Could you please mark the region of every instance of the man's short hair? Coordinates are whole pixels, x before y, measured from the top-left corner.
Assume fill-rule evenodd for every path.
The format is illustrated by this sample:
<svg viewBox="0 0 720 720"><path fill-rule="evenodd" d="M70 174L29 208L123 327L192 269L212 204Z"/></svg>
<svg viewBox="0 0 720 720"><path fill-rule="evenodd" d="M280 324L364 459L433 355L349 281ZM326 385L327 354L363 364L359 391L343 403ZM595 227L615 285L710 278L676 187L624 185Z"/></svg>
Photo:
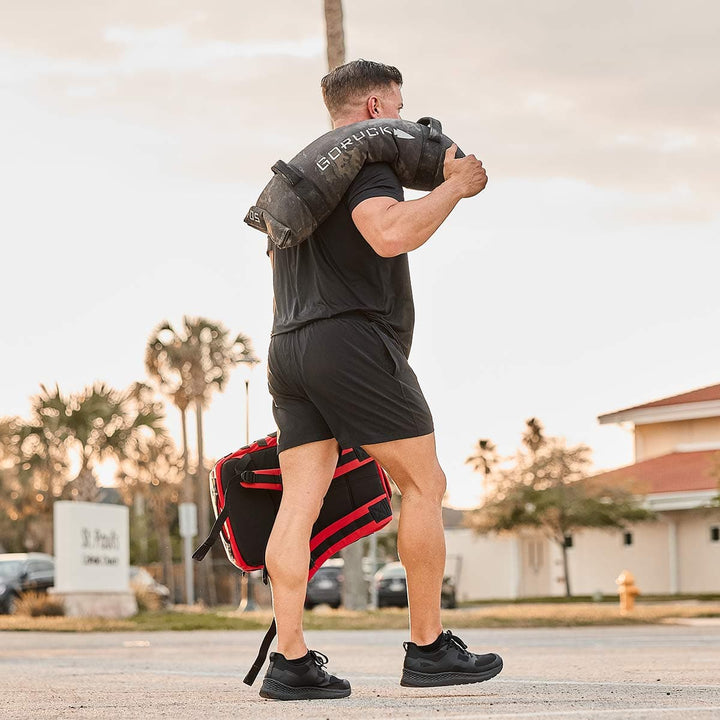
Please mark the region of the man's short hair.
<svg viewBox="0 0 720 720"><path fill-rule="evenodd" d="M358 59L337 67L321 79L321 85L323 98L329 112L332 117L336 116L341 110L353 100L370 92L375 89L384 88L394 83L402 86L402 75L396 67L362 59Z"/></svg>

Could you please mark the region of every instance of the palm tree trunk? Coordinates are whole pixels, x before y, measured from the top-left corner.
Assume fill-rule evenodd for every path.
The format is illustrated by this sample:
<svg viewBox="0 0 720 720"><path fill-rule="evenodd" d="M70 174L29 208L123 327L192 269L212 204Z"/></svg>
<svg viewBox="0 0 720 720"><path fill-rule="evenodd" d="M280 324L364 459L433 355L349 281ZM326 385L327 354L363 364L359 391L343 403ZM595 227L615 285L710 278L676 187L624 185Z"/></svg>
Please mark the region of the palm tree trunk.
<svg viewBox="0 0 720 720"><path fill-rule="evenodd" d="M195 402L197 446L197 453L198 457L197 468L198 514L199 515L198 526L200 537L204 538L208 536L210 528L210 505L209 490L204 459L203 429L202 420L202 406L201 399L197 398ZM206 562L201 564L201 578L200 587L202 597L208 605L212 606L216 604L216 593L211 551L208 556Z"/></svg>
<svg viewBox="0 0 720 720"><path fill-rule="evenodd" d="M166 508L164 503L160 502L155 504L154 510L156 535L160 552L160 556L163 569L163 583L167 586L170 591L170 596L174 604L175 600L175 587L173 565L171 538Z"/></svg>
<svg viewBox="0 0 720 720"><path fill-rule="evenodd" d="M327 50L328 68L330 71L345 62L345 48L343 24L343 15L342 0L324 0L324 9L326 28Z"/></svg>
<svg viewBox="0 0 720 720"><path fill-rule="evenodd" d="M184 501L189 503L194 501L194 495L192 478L189 473L188 462L188 445L187 422L187 412L186 408L181 408L182 447L183 490L184 492Z"/></svg>
<svg viewBox="0 0 720 720"><path fill-rule="evenodd" d="M187 417L187 403L178 406L181 414L182 444L182 471L183 493L183 503L195 503L193 479L189 471ZM183 536L183 557L185 580L183 587L185 604L191 604L194 600L194 590L195 564L191 557L191 539Z"/></svg>

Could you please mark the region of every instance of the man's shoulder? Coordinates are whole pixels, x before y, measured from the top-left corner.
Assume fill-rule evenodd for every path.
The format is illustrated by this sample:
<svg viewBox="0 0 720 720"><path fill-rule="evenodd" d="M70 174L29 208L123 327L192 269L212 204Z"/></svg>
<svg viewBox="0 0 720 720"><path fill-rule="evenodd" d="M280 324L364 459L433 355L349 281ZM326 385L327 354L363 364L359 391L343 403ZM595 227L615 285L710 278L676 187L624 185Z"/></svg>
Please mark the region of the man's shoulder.
<svg viewBox="0 0 720 720"><path fill-rule="evenodd" d="M400 185L400 182L395 172L390 164L386 162L369 162L364 164L351 184L351 185L359 181L377 180L382 181L389 181L394 182Z"/></svg>
<svg viewBox="0 0 720 720"><path fill-rule="evenodd" d="M389 163L377 162L375 163L366 163L352 182L345 196L347 207L351 212L360 202L373 197L391 197L399 201L404 199L403 187Z"/></svg>

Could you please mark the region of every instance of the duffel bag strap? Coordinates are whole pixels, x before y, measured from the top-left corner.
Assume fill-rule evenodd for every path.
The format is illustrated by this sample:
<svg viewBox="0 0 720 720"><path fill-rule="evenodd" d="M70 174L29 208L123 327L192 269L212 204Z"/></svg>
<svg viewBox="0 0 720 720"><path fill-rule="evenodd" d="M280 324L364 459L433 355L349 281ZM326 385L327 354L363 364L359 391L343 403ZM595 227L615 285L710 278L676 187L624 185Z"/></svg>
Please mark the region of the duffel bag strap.
<svg viewBox="0 0 720 720"><path fill-rule="evenodd" d="M276 634L276 622L274 618L263 639L256 659L243 681L247 685L251 686L255 680L259 672L264 664L268 654L269 648Z"/></svg>
<svg viewBox="0 0 720 720"><path fill-rule="evenodd" d="M228 517L230 502L230 497L239 483L234 481L236 478L240 479L250 461L250 455L246 455L242 459L241 463L235 469L235 474L228 485L225 495L223 509L218 515L207 538L196 550L192 556L198 562L203 560L220 535L223 526ZM262 442L266 445L266 441L258 441L258 443Z"/></svg>
<svg viewBox="0 0 720 720"><path fill-rule="evenodd" d="M218 515L207 538L193 553L192 558L199 562L204 559L220 535L223 526L228 517L230 504L230 497L237 484L231 483L226 491L223 509Z"/></svg>
<svg viewBox="0 0 720 720"><path fill-rule="evenodd" d="M217 517L215 522L207 538L195 551L191 557L198 562L203 560L214 544L217 540L222 529L222 527L228 516L229 512L227 501L221 513Z"/></svg>

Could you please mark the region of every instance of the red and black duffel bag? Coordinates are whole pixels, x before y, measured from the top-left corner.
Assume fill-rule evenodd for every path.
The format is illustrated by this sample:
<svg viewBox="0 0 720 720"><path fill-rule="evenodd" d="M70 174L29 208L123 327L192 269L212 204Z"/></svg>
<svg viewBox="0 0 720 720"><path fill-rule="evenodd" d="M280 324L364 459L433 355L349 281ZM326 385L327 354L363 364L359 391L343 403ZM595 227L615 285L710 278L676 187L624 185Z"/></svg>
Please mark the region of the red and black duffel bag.
<svg viewBox="0 0 720 720"><path fill-rule="evenodd" d="M266 580L265 550L279 506L282 492L282 481L277 451L277 438L275 432L224 457L216 463L210 474L210 492L216 520L208 537L192 556L201 561L220 536L230 562L244 572L262 569ZM312 577L323 562L354 541L369 535L387 525L392 520L391 490L388 478L381 466L360 448L341 450L336 470L311 533L308 578ZM244 680L251 685L264 662L275 632L274 620L262 643L258 657Z"/></svg>

